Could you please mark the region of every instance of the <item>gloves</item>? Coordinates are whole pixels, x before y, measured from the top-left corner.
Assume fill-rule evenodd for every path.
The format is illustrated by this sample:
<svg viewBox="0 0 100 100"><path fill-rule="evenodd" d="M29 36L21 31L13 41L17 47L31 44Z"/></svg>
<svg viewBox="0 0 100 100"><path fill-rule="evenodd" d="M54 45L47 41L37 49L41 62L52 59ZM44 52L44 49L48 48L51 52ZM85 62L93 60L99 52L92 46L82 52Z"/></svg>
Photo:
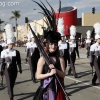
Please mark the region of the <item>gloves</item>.
<svg viewBox="0 0 100 100"><path fill-rule="evenodd" d="M20 75L22 72L21 64L18 64Z"/></svg>
<svg viewBox="0 0 100 100"><path fill-rule="evenodd" d="M22 73L22 70L19 70L20 74Z"/></svg>
<svg viewBox="0 0 100 100"><path fill-rule="evenodd" d="M90 62L90 66L93 67L94 66L93 62Z"/></svg>
<svg viewBox="0 0 100 100"><path fill-rule="evenodd" d="M77 58L80 59L80 56Z"/></svg>

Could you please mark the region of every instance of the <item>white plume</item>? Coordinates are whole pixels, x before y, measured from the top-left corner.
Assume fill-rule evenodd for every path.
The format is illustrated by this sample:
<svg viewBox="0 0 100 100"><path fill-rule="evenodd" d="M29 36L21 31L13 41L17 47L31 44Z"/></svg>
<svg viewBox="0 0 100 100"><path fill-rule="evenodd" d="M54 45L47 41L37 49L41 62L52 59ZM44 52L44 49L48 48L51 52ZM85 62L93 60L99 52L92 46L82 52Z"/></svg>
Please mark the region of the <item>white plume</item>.
<svg viewBox="0 0 100 100"><path fill-rule="evenodd" d="M94 24L93 27L96 28L98 27L100 23L98 22Z"/></svg>
<svg viewBox="0 0 100 100"><path fill-rule="evenodd" d="M63 18L59 18L58 21L58 26L57 27L58 31L61 35L62 37L64 34L64 23Z"/></svg>
<svg viewBox="0 0 100 100"><path fill-rule="evenodd" d="M90 38L91 34L91 31L89 30L86 32L87 38Z"/></svg>
<svg viewBox="0 0 100 100"><path fill-rule="evenodd" d="M3 32L3 39L6 40L7 38L5 32Z"/></svg>
<svg viewBox="0 0 100 100"><path fill-rule="evenodd" d="M11 24L7 24L5 27L5 32L7 39L13 39L14 38L14 34L13 27Z"/></svg>
<svg viewBox="0 0 100 100"><path fill-rule="evenodd" d="M70 30L70 35L72 36L76 36L76 27L73 25L71 25Z"/></svg>
<svg viewBox="0 0 100 100"><path fill-rule="evenodd" d="M93 27L94 27L95 31L95 35L96 34L100 35L100 23L98 22L96 23L95 23Z"/></svg>

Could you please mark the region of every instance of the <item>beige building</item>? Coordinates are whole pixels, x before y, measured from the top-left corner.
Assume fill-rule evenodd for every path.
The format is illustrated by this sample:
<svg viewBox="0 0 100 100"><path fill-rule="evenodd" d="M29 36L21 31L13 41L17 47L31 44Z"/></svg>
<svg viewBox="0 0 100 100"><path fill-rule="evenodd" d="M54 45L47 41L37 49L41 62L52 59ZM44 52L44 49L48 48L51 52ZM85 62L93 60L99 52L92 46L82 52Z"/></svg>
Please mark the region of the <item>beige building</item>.
<svg viewBox="0 0 100 100"><path fill-rule="evenodd" d="M94 13L96 14L90 13L82 13L82 26L93 26L96 22L100 22L100 13Z"/></svg>
<svg viewBox="0 0 100 100"><path fill-rule="evenodd" d="M18 40L20 40L24 41L26 39L25 36L26 38L29 32L29 28L27 23L23 25L19 25L17 28L18 32ZM43 19L39 20L35 20L32 22L30 22L28 23L34 26L35 26L36 30L36 35L39 34L39 35L43 35L43 31L42 27L46 27L47 29L47 26Z"/></svg>

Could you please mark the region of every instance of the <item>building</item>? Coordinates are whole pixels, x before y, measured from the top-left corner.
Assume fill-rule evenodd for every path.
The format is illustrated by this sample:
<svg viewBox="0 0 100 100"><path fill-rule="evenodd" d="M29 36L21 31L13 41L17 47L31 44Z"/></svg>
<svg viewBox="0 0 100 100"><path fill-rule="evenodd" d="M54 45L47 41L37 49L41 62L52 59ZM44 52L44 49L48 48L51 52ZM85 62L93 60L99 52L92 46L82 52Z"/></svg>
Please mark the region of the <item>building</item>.
<svg viewBox="0 0 100 100"><path fill-rule="evenodd" d="M61 12L59 16L61 19L63 16L64 24L64 28L65 28L64 32L66 36L70 36L69 29L71 25L75 25L77 30L77 37L80 38L84 38L86 37L86 33L89 29L91 31L92 35L93 38L95 34L93 30L93 26L96 22L100 22L100 13L94 13L96 14L90 13L82 13L82 18L77 18L77 8L75 7L63 7L62 9L61 7ZM43 35L43 31L44 27L46 30L47 26L46 23L44 21L45 17L39 20L36 20L29 23L33 24L36 28L36 35ZM23 30L23 26L22 24L21 28L18 29L18 38L22 40L26 39L23 37L27 37L28 32L29 34L29 29L28 24L24 24L25 30L24 32ZM56 18L58 19L58 13L59 12L55 11Z"/></svg>
<svg viewBox="0 0 100 100"><path fill-rule="evenodd" d="M100 22L100 13L94 13L96 14L90 13L82 13L82 18L78 18L78 25L76 26L77 32L78 33L80 33L82 38L85 38L86 37L86 33L89 29L91 32L91 37L94 38L95 32L94 34L93 26L96 22Z"/></svg>
<svg viewBox="0 0 100 100"><path fill-rule="evenodd" d="M100 13L94 13L96 14L90 13L82 13L82 26L93 26L96 22L100 22Z"/></svg>
<svg viewBox="0 0 100 100"><path fill-rule="evenodd" d="M69 33L69 29L71 25L73 25L77 26L77 8L75 7L65 7L61 8L61 11L59 16L57 15L60 13L57 11L55 11L56 17L57 20L59 18L57 17L62 18L63 18L64 22L64 32L66 36L67 36L71 35Z"/></svg>
<svg viewBox="0 0 100 100"><path fill-rule="evenodd" d="M32 21L27 24L26 22L24 25L19 25L17 28L18 36L18 40L22 40L22 41L26 40L27 36L29 33L29 28L28 24L29 24L33 25L36 29L36 33L35 31L36 35L40 34L38 35L43 35L43 29L46 29L47 27L46 23L44 22L45 16L43 19L37 20Z"/></svg>

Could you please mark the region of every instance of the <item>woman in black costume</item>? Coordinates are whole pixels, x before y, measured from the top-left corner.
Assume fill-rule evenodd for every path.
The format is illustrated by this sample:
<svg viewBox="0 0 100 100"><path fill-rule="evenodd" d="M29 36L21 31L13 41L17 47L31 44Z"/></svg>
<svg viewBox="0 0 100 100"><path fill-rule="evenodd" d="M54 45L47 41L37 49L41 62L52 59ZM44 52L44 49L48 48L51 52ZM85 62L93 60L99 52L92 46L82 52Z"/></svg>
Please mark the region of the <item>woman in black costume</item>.
<svg viewBox="0 0 100 100"><path fill-rule="evenodd" d="M40 85L40 86L36 92L35 96L34 96L33 100L65 100L65 97L63 92L60 86L59 85L59 84L54 76L54 74L58 74L57 75L59 79L63 86L63 82L65 75L65 63L63 58L59 56L58 43L59 38L60 40L60 34L58 33L52 33L52 31L50 32L46 33L50 35L47 36L47 40L46 51L48 54L48 55L50 58L54 63L54 65L52 64L51 63L48 67L43 56L41 56L38 62L37 67L36 78L39 80L41 80Z"/></svg>

